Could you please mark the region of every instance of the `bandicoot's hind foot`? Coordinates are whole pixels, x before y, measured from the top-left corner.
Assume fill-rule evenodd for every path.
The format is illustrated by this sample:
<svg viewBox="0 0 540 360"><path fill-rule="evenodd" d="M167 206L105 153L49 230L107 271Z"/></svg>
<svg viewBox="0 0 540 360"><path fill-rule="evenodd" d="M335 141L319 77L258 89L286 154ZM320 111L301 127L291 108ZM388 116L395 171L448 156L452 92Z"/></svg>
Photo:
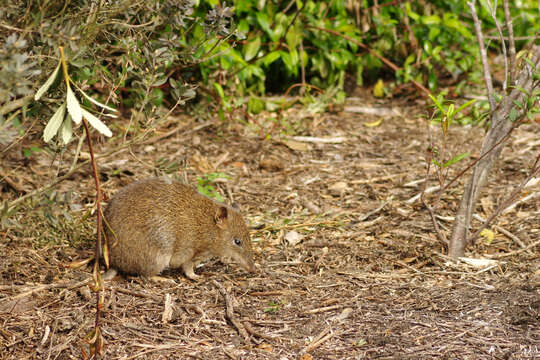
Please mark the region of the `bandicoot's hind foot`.
<svg viewBox="0 0 540 360"><path fill-rule="evenodd" d="M115 269L111 268L110 268L102 274L102 279L105 281L109 281L113 279L117 274L117 272Z"/></svg>

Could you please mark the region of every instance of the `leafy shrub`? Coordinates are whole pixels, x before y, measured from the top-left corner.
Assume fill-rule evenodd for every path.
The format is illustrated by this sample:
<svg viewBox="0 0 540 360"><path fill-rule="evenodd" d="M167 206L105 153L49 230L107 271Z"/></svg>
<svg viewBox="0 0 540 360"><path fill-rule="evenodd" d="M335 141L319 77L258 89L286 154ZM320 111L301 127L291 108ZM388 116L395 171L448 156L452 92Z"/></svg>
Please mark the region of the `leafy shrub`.
<svg viewBox="0 0 540 360"><path fill-rule="evenodd" d="M154 0L143 2L133 2L129 0L95 2L91 0L63 3L51 1L28 1L17 0L9 2L0 9L0 23L9 25L0 28L0 39L6 40L0 55L2 90L1 96L0 104L30 91L30 79L41 85L59 61L59 46L64 46L70 67L69 76L83 90L97 95L101 102L112 102L122 107L133 108L139 113L144 113L149 120L160 105L183 104L186 100L195 96L191 73L184 68L193 68L209 54L199 50L208 42L216 40L215 32L224 33L228 27L229 20L228 15L217 12L210 13L208 18L194 17L193 0ZM44 118L50 118L51 110L43 109ZM35 68L42 69L43 77L38 79ZM194 24L203 31L193 35ZM12 35L12 29L24 35ZM146 121L141 126L150 126Z"/></svg>
<svg viewBox="0 0 540 360"><path fill-rule="evenodd" d="M233 0L238 33L246 37L234 45L225 42L219 45L222 56L200 66L206 80L220 70L230 77L213 78L242 94L261 94L267 91L284 91L295 83L301 83L303 71L308 84L324 88L331 86L343 88L347 74L351 74L356 84L362 85L364 80L372 81L382 76L389 76L382 57L401 67L394 75L398 82L405 83L412 79L427 85L431 89L436 89L441 79L449 79L452 84L467 79L466 75L476 72L474 77L479 80L478 52L466 1L411 1L398 4L392 0L381 1L377 4L371 1L310 1L301 2ZM540 26L535 2L531 0L512 5L511 12L514 19L516 36L532 36ZM492 18L486 8L479 14L484 25L489 29L495 30ZM503 11L500 5L497 11L497 18L504 18ZM215 2L208 1L200 4L201 8ZM522 46L526 43L522 41L517 45Z"/></svg>
<svg viewBox="0 0 540 360"><path fill-rule="evenodd" d="M14 0L7 2L0 10L0 35L3 44L0 52L0 104L27 93L50 74L58 59L58 46L65 46L70 65L70 75L80 87L103 102L111 102L123 108L133 108L136 120L134 126L152 127L152 116L159 107L181 105L194 96L194 84L200 84L216 98L222 98L224 108L230 109L243 104L243 96L285 91L303 80L312 87L344 89L347 80L358 85L385 77L403 84L413 79L435 90L444 79L444 84L456 84L460 90L468 75L480 81L477 52L466 1L419 0L403 2L382 0L377 3L369 0L323 1L234 0L226 4L217 0L152 0L144 2L83 0L75 2L31 1ZM518 45L523 47L540 26L535 1L526 0L514 3L511 8L516 36L521 37ZM496 39L493 22L485 6L479 13L485 29ZM393 63L400 68L390 73L384 61ZM261 112L261 104L252 102L249 109ZM40 108L46 118L50 118L51 110ZM503 18L502 8L498 7L497 18Z"/></svg>

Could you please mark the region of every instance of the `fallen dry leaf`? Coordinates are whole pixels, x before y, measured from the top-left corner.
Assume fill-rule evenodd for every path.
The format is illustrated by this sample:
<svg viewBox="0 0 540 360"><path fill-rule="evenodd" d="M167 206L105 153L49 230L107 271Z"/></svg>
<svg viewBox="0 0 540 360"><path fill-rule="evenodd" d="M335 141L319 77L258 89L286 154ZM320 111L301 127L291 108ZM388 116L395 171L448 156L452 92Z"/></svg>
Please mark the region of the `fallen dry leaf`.
<svg viewBox="0 0 540 360"><path fill-rule="evenodd" d="M282 143L291 149L297 151L309 151L311 148L311 146L306 143L301 142L292 140L282 140L281 143Z"/></svg>
<svg viewBox="0 0 540 360"><path fill-rule="evenodd" d="M259 166L263 169L268 170L266 171L276 172L280 171L284 169L284 165L279 161L274 159L265 158L260 161Z"/></svg>

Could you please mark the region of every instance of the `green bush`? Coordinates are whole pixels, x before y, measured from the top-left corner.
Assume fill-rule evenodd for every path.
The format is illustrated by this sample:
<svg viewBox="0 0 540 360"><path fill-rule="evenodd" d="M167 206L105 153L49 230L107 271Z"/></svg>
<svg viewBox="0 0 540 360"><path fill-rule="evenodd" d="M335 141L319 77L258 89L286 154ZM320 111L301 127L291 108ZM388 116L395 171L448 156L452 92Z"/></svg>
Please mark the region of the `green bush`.
<svg viewBox="0 0 540 360"><path fill-rule="evenodd" d="M450 79L452 84L466 79L468 74L480 80L478 50L466 0L456 1L409 1L396 5L392 0L380 1L377 6L371 1L308 1L302 2L234 0L236 30L245 38L233 44L227 42L220 45L221 56L201 65L205 80L219 81L215 73L226 74L225 78L219 78L220 83L242 94L262 94L268 91L283 92L295 83L300 83L303 67L307 83L322 88L333 86L343 88L346 75L350 74L357 85L362 85L365 79L372 81L383 76L404 83L414 79L436 90L441 79ZM516 36L533 36L540 25L535 1L529 0L511 6ZM486 31L492 35L496 35L493 19L486 9L482 8L480 16ZM386 67L380 58L385 58L401 68L394 74ZM500 20L505 19L500 4L496 15ZM493 49L499 51L499 44L495 41ZM200 4L203 8L212 2L208 1ZM520 41L517 46L523 46L526 41Z"/></svg>
<svg viewBox="0 0 540 360"><path fill-rule="evenodd" d="M13 0L6 3L0 10L0 67L0 104L28 94L30 89L42 84L57 63L59 46L65 46L72 80L102 102L108 101L124 108L134 108L136 114L145 114L139 126L150 126L154 112L161 106L171 107L195 96L194 87L198 83L216 98L221 98L225 112L243 103L242 96L287 91L292 85L301 83L304 76L307 85L327 89L331 87L342 90L348 81L359 85L384 78L403 84L413 79L434 90L440 85L455 84L458 91L468 79L480 80L478 53L467 1L420 0L401 2L382 0L376 4L369 0L328 1L236 0L226 3L216 0L151 0L146 2L95 0L85 0L64 3L51 0ZM525 0L512 4L511 10L519 48L525 46L539 28L539 18L535 0ZM492 49L499 49L494 23L487 9L483 6L479 12L485 32L494 39ZM255 112L261 111L260 103L252 101L248 107ZM398 65L399 71L389 70L383 59ZM50 118L51 110L40 106L39 111L45 112L44 118ZM496 16L504 19L500 4Z"/></svg>

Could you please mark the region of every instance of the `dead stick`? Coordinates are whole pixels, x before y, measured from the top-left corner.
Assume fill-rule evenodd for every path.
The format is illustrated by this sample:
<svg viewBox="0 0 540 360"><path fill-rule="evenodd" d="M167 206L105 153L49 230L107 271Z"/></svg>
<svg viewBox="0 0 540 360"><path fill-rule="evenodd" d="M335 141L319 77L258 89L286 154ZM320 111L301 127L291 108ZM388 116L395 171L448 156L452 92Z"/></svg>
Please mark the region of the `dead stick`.
<svg viewBox="0 0 540 360"><path fill-rule="evenodd" d="M43 284L35 287L29 290L19 294L7 299L9 301L20 299L28 296L33 295L39 292L57 288L67 288L71 289L80 287L85 285L90 282L91 278L89 278L82 281L76 282L52 283L54 284Z"/></svg>
<svg viewBox="0 0 540 360"><path fill-rule="evenodd" d="M331 327L329 326L322 331L310 344L305 347L301 351L302 354L308 353L312 351L320 346L325 342L331 338L339 334L337 333L339 332L331 332Z"/></svg>
<svg viewBox="0 0 540 360"><path fill-rule="evenodd" d="M234 311L232 297L225 289L222 285L215 280L211 281L218 289L221 294L224 298L226 305L226 317L235 327L243 338L246 343L249 343L249 335L244 327L240 321L238 321L234 315Z"/></svg>
<svg viewBox="0 0 540 360"><path fill-rule="evenodd" d="M265 334L258 331L254 329L249 321L250 320L243 320L243 324L248 333L259 338L265 339L272 340L276 339L277 337Z"/></svg>
<svg viewBox="0 0 540 360"><path fill-rule="evenodd" d="M532 243L526 247L518 250L513 251L508 253L502 254L497 254L490 257L493 259L498 259L515 255L519 254L540 245L540 240L539 240Z"/></svg>

